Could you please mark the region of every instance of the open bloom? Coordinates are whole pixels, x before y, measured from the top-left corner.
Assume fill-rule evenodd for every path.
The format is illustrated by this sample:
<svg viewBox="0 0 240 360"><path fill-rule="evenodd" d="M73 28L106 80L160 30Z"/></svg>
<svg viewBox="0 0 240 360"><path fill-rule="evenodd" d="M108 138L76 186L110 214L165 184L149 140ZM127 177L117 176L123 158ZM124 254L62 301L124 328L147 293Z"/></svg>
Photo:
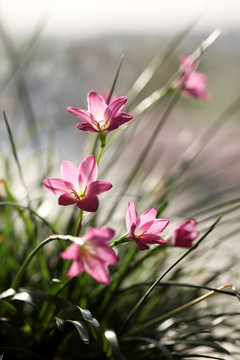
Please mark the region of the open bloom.
<svg viewBox="0 0 240 360"><path fill-rule="evenodd" d="M112 187L112 183L105 181L96 181L98 171L98 167L95 159L93 155L90 155L83 160L81 164L77 168L71 161L64 161L61 166L61 172L62 178L49 178L42 181L47 189L59 197L58 202L61 205L67 205L76 204L81 209L90 212L94 212L98 210L99 203L97 195L98 195L108 190Z"/></svg>
<svg viewBox="0 0 240 360"><path fill-rule="evenodd" d="M178 226L176 227L171 231L169 245L172 246L176 246L190 248L193 246L193 241L198 237L199 233L199 232L195 230L196 223L196 219L188 219Z"/></svg>
<svg viewBox="0 0 240 360"><path fill-rule="evenodd" d="M69 107L68 106L67 110L77 116L83 122L78 124L77 123L77 128L84 131L91 132L96 132L111 131L117 128L121 125L127 122L132 119L132 116L124 112L120 112L127 100L124 96L111 101L109 105L107 105L103 97L99 94L93 91L88 94L88 111L79 108Z"/></svg>
<svg viewBox="0 0 240 360"><path fill-rule="evenodd" d="M76 239L66 250L61 253L61 257L64 259L74 260L68 272L68 277L74 277L80 274L85 271L100 283L109 284L109 279L108 264L112 265L118 262L118 258L114 251L111 247L107 245L107 242L111 241L114 235L114 231L112 229L105 227L100 228L89 228L83 238L74 238Z"/></svg>
<svg viewBox="0 0 240 360"><path fill-rule="evenodd" d="M148 244L164 244L167 242L161 238L160 234L165 228L168 225L169 221L165 219L156 219L157 211L155 208L151 208L151 209L145 212L140 216L138 214L136 210L133 202L129 202L127 211L126 216L126 225L128 232L128 237L136 242L138 246L139 250L145 250L149 248Z"/></svg>
<svg viewBox="0 0 240 360"><path fill-rule="evenodd" d="M180 65L181 63L180 69L182 73L178 79L177 82L177 86L181 86L182 83L184 83L182 91L182 94L187 97L191 97L198 98L206 100L209 100L211 97L210 93L206 91L205 87L206 85L206 77L203 73L196 72L196 70L199 64L199 61L195 62L193 61L195 60L190 57L186 58L182 56L180 56Z"/></svg>

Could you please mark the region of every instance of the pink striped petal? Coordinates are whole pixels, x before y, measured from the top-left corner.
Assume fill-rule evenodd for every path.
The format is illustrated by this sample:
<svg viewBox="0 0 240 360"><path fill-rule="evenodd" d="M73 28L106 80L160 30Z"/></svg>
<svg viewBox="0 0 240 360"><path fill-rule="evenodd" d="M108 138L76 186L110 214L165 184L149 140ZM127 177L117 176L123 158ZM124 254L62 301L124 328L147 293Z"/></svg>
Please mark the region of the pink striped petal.
<svg viewBox="0 0 240 360"><path fill-rule="evenodd" d="M88 111L78 108L72 107L68 107L67 110L75 115L81 120L86 123L90 124L91 126L92 120L91 115Z"/></svg>
<svg viewBox="0 0 240 360"><path fill-rule="evenodd" d="M139 250L142 251L149 249L149 246L145 243L143 241L136 239L138 240L133 240L135 241L137 245Z"/></svg>
<svg viewBox="0 0 240 360"><path fill-rule="evenodd" d="M79 275L80 274L84 271L84 269L83 265L81 261L74 261L69 270L67 275L69 276L67 277L74 277Z"/></svg>
<svg viewBox="0 0 240 360"><path fill-rule="evenodd" d="M61 195L67 192L69 192L69 188L74 185L71 185L73 184L67 182L60 178L48 178L43 181L43 183L47 189L57 196Z"/></svg>
<svg viewBox="0 0 240 360"><path fill-rule="evenodd" d="M65 193L61 195L58 200L58 204L61 205L65 206L77 203L78 200L73 197L70 193Z"/></svg>
<svg viewBox="0 0 240 360"><path fill-rule="evenodd" d="M88 132L98 132L98 130L93 127L93 125L88 124L84 123L80 123L76 125L79 131L80 130Z"/></svg>
<svg viewBox="0 0 240 360"><path fill-rule="evenodd" d="M80 250L80 246L78 244L74 243L71 244L71 245L62 252L61 253L61 258L66 259L74 260L78 260L80 255L79 248Z"/></svg>
<svg viewBox="0 0 240 360"><path fill-rule="evenodd" d="M134 233L135 233L136 236L139 236L146 232L148 232L152 225L153 225L154 221L155 220L152 220L148 221L142 224L140 223L138 227L136 228Z"/></svg>
<svg viewBox="0 0 240 360"><path fill-rule="evenodd" d="M74 185L74 189L78 189L78 176L79 172L77 167L76 166L76 165L69 161L63 161L61 165L61 174L64 180L69 182L73 184Z"/></svg>
<svg viewBox="0 0 240 360"><path fill-rule="evenodd" d="M100 181L94 181L89 184L87 188L87 196L95 196L105 192L112 188L112 184L111 183L107 181L103 181L99 180Z"/></svg>
<svg viewBox="0 0 240 360"><path fill-rule="evenodd" d="M147 243L152 244L164 244L167 242L164 239L157 235L152 233L147 233L141 236L141 240Z"/></svg>
<svg viewBox="0 0 240 360"><path fill-rule="evenodd" d="M81 174L81 178L79 178L79 183L80 189L83 189L92 182L96 180L98 172L98 167L94 156L92 155L90 155L83 160L79 167L79 173Z"/></svg>
<svg viewBox="0 0 240 360"><path fill-rule="evenodd" d="M150 232L155 234L158 235L164 230L169 223L169 221L165 219L156 219L150 228L149 231Z"/></svg>
<svg viewBox="0 0 240 360"><path fill-rule="evenodd" d="M88 110L94 117L97 121L100 121L104 119L104 113L107 107L107 106L102 96L97 93L93 91L91 91L88 95Z"/></svg>
<svg viewBox="0 0 240 360"><path fill-rule="evenodd" d="M117 115L120 111L126 102L128 98L123 96L111 102L107 107L104 114L104 119L107 120L110 118L112 119L117 116Z"/></svg>
<svg viewBox="0 0 240 360"><path fill-rule="evenodd" d="M77 201L76 204L79 208L85 211L89 212L93 212L97 211L97 210L99 206L99 201L97 197L95 196L91 196L93 197L86 197L85 199Z"/></svg>
<svg viewBox="0 0 240 360"><path fill-rule="evenodd" d="M142 214L140 217L140 224L153 220L155 220L156 219L157 211L155 208L152 208Z"/></svg>
<svg viewBox="0 0 240 360"><path fill-rule="evenodd" d="M111 241L113 238L115 233L114 230L111 229L107 227L103 227L101 228L89 228L86 233L84 237L84 241L86 242L88 241L101 242L103 243Z"/></svg>
<svg viewBox="0 0 240 360"><path fill-rule="evenodd" d="M140 219L138 214L135 208L135 206L133 202L129 202L128 207L128 209L126 215L126 226L129 233L130 235L131 233L132 225L134 224L136 225Z"/></svg>

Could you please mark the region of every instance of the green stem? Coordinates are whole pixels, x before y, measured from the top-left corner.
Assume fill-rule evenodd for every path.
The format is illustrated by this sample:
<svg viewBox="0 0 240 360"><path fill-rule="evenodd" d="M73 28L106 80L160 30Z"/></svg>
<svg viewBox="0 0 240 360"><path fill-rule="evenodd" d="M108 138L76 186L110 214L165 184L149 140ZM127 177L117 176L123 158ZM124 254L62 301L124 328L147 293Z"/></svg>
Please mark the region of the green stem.
<svg viewBox="0 0 240 360"><path fill-rule="evenodd" d="M124 243L128 242L130 240L127 235L128 234L126 234L122 236L116 240L113 241L109 246L113 247L118 245Z"/></svg>
<svg viewBox="0 0 240 360"><path fill-rule="evenodd" d="M19 285L21 281L23 275L27 267L36 254L40 251L40 249L46 245L48 243L54 240L62 239L63 240L68 240L69 237L65 236L57 235L52 235L43 241L34 249L33 250L24 262L17 273L12 283L11 288L16 289Z"/></svg>
<svg viewBox="0 0 240 360"><path fill-rule="evenodd" d="M97 161L96 159L98 166L100 161L100 160L102 156L104 148L102 145L99 150L98 156L97 157Z"/></svg>
<svg viewBox="0 0 240 360"><path fill-rule="evenodd" d="M74 236L77 237L79 237L80 231L81 233L82 225L83 215L83 211L84 210L80 209L79 216L78 215L78 220Z"/></svg>
<svg viewBox="0 0 240 360"><path fill-rule="evenodd" d="M101 132L98 134L100 142L100 147L99 152L97 157L97 161L96 159L98 166L100 161L100 160L102 156L104 148L105 148L106 142L107 131L103 131L105 132Z"/></svg>

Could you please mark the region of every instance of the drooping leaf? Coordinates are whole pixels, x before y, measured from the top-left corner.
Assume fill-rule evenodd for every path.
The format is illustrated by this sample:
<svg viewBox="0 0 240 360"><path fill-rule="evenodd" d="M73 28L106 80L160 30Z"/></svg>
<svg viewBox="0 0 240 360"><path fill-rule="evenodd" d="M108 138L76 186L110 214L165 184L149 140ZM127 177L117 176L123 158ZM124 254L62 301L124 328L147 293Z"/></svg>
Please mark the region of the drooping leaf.
<svg viewBox="0 0 240 360"><path fill-rule="evenodd" d="M104 333L104 334L111 346L113 355L114 356L114 360L124 360L125 358L122 354L120 348L118 340L116 333L112 330L106 330Z"/></svg>
<svg viewBox="0 0 240 360"><path fill-rule="evenodd" d="M58 330L64 331L65 323L72 323L76 328L79 334L79 335L85 344L89 344L89 336L87 330L85 326L81 321L77 320L65 320L57 317L55 318L57 326L60 329Z"/></svg>
<svg viewBox="0 0 240 360"><path fill-rule="evenodd" d="M222 353L230 355L231 353L227 350L215 342L207 340L176 340L173 342L170 343L173 344L171 343L178 344L182 343L186 344L190 344L198 346L205 346L213 348L217 350Z"/></svg>
<svg viewBox="0 0 240 360"><path fill-rule="evenodd" d="M149 338L145 337L130 337L132 338L128 338L128 340L137 341L143 341L153 345L157 348L165 355L168 360L174 360L174 359L172 355L168 349L163 345L159 342L154 339Z"/></svg>

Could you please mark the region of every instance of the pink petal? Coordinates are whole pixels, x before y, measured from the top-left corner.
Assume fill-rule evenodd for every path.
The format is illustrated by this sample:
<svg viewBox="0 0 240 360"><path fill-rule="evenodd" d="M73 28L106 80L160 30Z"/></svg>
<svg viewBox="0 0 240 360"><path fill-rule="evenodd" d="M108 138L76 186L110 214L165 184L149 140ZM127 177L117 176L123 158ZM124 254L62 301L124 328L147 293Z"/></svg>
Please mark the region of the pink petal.
<svg viewBox="0 0 240 360"><path fill-rule="evenodd" d="M146 222L141 224L141 223L136 227L135 232L134 232L136 236L140 236L141 235L145 232L148 232L154 221L155 220L151 220Z"/></svg>
<svg viewBox="0 0 240 360"><path fill-rule="evenodd" d="M157 211L155 208L152 208L142 214L140 217L140 224L153 220L155 220L156 219Z"/></svg>
<svg viewBox="0 0 240 360"><path fill-rule="evenodd" d="M102 96L97 93L93 91L91 91L88 95L88 110L94 117L97 121L100 121L104 119L104 113L107 107L107 106Z"/></svg>
<svg viewBox="0 0 240 360"><path fill-rule="evenodd" d="M110 119L110 123L108 127L107 128L108 131L111 131L117 128L123 124L129 121L133 118L132 116L126 113L120 112L118 116L113 119Z"/></svg>
<svg viewBox="0 0 240 360"><path fill-rule="evenodd" d="M108 120L110 118L112 119L117 116L117 115L122 108L125 103L126 103L127 99L128 98L123 96L111 102L106 109L104 115L104 120Z"/></svg>
<svg viewBox="0 0 240 360"><path fill-rule="evenodd" d="M137 245L139 250L141 251L149 249L149 246L147 244L140 240L133 240L135 241Z"/></svg>
<svg viewBox="0 0 240 360"><path fill-rule="evenodd" d="M79 260L79 256L80 256L79 250L80 246L78 244L74 243L71 244L71 245L62 252L61 253L61 258L66 259L75 260Z"/></svg>
<svg viewBox="0 0 240 360"><path fill-rule="evenodd" d="M77 203L78 200L73 197L70 193L65 193L61 195L58 200L58 204L61 205L65 206L70 205Z"/></svg>
<svg viewBox="0 0 240 360"><path fill-rule="evenodd" d="M83 123L80 123L76 125L79 131L80 130L88 132L97 132L99 131L95 129L92 125Z"/></svg>
<svg viewBox="0 0 240 360"><path fill-rule="evenodd" d="M141 240L147 243L152 244L164 244L167 242L159 236L155 234L151 233L147 233L141 236Z"/></svg>
<svg viewBox="0 0 240 360"><path fill-rule="evenodd" d="M95 196L91 196L93 197L86 197L85 199L77 201L76 204L79 208L85 211L92 212L98 211L97 210L99 206L99 201L97 197Z"/></svg>
<svg viewBox="0 0 240 360"><path fill-rule="evenodd" d="M101 260L96 257L91 255L92 256L88 256L84 257L83 261L85 270L86 272L100 283L109 284L110 280L109 279L109 273L107 267L107 265Z"/></svg>
<svg viewBox="0 0 240 360"><path fill-rule="evenodd" d="M79 188L78 187L78 177L79 171L75 164L69 161L63 161L61 165L61 174L64 180L69 182L73 184L75 189Z"/></svg>
<svg viewBox="0 0 240 360"><path fill-rule="evenodd" d="M164 230L169 223L169 221L165 219L156 219L150 228L149 231L150 232L155 234L158 235Z"/></svg>
<svg viewBox="0 0 240 360"><path fill-rule="evenodd" d="M133 224L137 224L139 220L140 219L138 214L135 208L135 206L133 202L129 202L128 207L128 209L126 215L126 226L129 233L130 235L131 233L131 229Z"/></svg>
<svg viewBox="0 0 240 360"><path fill-rule="evenodd" d="M105 192L112 188L112 184L111 183L107 181L103 181L99 180L100 181L94 181L89 184L87 188L87 196L95 196L97 195Z"/></svg>
<svg viewBox="0 0 240 360"><path fill-rule="evenodd" d="M99 259L107 264L111 264L112 265L118 262L119 260L113 249L107 245L103 244L98 244L95 247L96 253L95 251L95 256L99 258Z"/></svg>
<svg viewBox="0 0 240 360"><path fill-rule="evenodd" d="M98 172L98 167L94 156L92 155L90 155L83 160L79 167L79 175L80 173L81 177L79 177L79 185L81 189L83 189L92 182L96 180Z"/></svg>
<svg viewBox="0 0 240 360"><path fill-rule="evenodd" d="M69 276L67 277L74 277L80 274L84 271L83 265L81 261L74 261L69 270L67 275Z"/></svg>
<svg viewBox="0 0 240 360"><path fill-rule="evenodd" d="M114 230L111 229L107 227L104 227L100 228L89 228L86 233L84 237L84 242L91 241L103 242L103 243L111 241L113 238L115 233Z"/></svg>
<svg viewBox="0 0 240 360"><path fill-rule="evenodd" d="M88 111L78 108L72 107L68 107L67 110L75 115L81 120L86 123L90 124L91 126L92 122L92 119L90 113Z"/></svg>
<svg viewBox="0 0 240 360"><path fill-rule="evenodd" d="M74 185L71 185L73 184L64 181L63 179L59 178L48 178L43 181L43 183L47 189L57 196L61 195L67 192L69 192L69 188Z"/></svg>

